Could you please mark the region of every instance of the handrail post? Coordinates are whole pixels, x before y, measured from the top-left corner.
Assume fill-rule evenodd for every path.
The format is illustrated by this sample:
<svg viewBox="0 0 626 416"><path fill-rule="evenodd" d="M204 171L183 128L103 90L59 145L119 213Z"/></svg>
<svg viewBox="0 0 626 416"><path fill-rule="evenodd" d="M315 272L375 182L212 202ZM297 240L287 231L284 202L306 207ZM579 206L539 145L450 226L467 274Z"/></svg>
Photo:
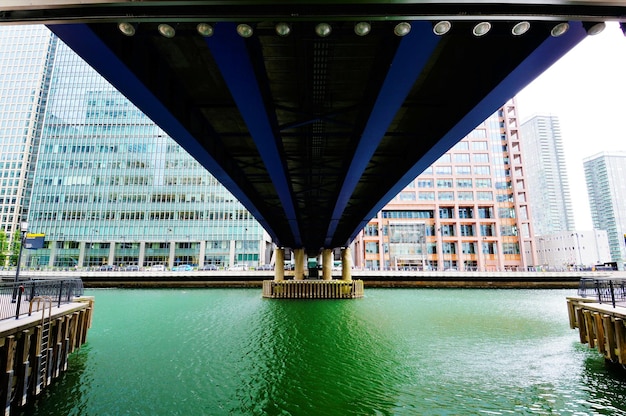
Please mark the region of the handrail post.
<svg viewBox="0 0 626 416"><path fill-rule="evenodd" d="M611 296L612 304L613 308L615 308L616 304L615 300L614 289L612 280L609 280L609 284Z"/></svg>
<svg viewBox="0 0 626 416"><path fill-rule="evenodd" d="M63 286L63 282L61 279L59 289L58 301L58 303L57 307L59 307L61 306L62 294Z"/></svg>
<svg viewBox="0 0 626 416"><path fill-rule="evenodd" d="M19 289L17 295L16 313L15 318L16 320L19 319L20 309L22 294L24 291L24 286L20 284Z"/></svg>

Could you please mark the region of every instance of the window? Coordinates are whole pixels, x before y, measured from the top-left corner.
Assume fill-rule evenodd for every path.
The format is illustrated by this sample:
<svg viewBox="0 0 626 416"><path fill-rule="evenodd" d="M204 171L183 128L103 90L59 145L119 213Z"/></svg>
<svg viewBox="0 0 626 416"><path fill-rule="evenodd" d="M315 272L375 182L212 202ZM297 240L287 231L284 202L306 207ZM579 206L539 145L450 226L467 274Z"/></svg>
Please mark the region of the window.
<svg viewBox="0 0 626 416"><path fill-rule="evenodd" d="M451 175L452 173L452 167L450 166L437 166L436 169L436 174L439 175Z"/></svg>
<svg viewBox="0 0 626 416"><path fill-rule="evenodd" d="M477 175L490 175L490 167L488 166L474 166L474 173Z"/></svg>
<svg viewBox="0 0 626 416"><path fill-rule="evenodd" d="M458 190L457 195L458 200L469 201L469 200L473 200L473 192L471 191L459 191Z"/></svg>
<svg viewBox="0 0 626 416"><path fill-rule="evenodd" d="M439 209L439 218L446 219L454 218L454 208L452 207L442 207L440 208Z"/></svg>
<svg viewBox="0 0 626 416"><path fill-rule="evenodd" d="M379 247L378 243L374 242L366 242L365 246L365 250L367 254L378 254L379 252Z"/></svg>
<svg viewBox="0 0 626 416"><path fill-rule="evenodd" d="M452 201L454 198L454 192L448 191L441 191L443 192L438 192L438 199L441 201Z"/></svg>
<svg viewBox="0 0 626 416"><path fill-rule="evenodd" d="M470 175L471 173L471 167L469 166L457 166L456 169L456 174L459 175Z"/></svg>
<svg viewBox="0 0 626 416"><path fill-rule="evenodd" d="M457 188L471 188L472 186L472 179L457 179L456 184Z"/></svg>
<svg viewBox="0 0 626 416"><path fill-rule="evenodd" d="M415 192L407 191L403 192L402 191L399 195L399 200L402 201L415 201L416 199L416 197Z"/></svg>
<svg viewBox="0 0 626 416"><path fill-rule="evenodd" d="M480 178L482 179L477 179L475 180L475 184L476 188L491 188L492 184L491 179L487 178Z"/></svg>
<svg viewBox="0 0 626 416"><path fill-rule="evenodd" d="M470 224L461 224L460 227L460 235L463 236L473 236L475 235L474 230L474 225Z"/></svg>
<svg viewBox="0 0 626 416"><path fill-rule="evenodd" d="M455 163L470 163L470 155L467 153L459 153L454 155L454 159Z"/></svg>
<svg viewBox="0 0 626 416"><path fill-rule="evenodd" d="M478 210L478 214L479 218L493 218L493 208L491 207L479 207Z"/></svg>
<svg viewBox="0 0 626 416"><path fill-rule="evenodd" d="M433 186L433 180L431 179L418 179L418 188L432 188Z"/></svg>
<svg viewBox="0 0 626 416"><path fill-rule="evenodd" d="M493 199L493 193L490 191L478 191L476 192L477 196L477 200L482 201L492 201Z"/></svg>
<svg viewBox="0 0 626 416"><path fill-rule="evenodd" d="M489 155L486 153L477 153L473 155L474 164L475 163L489 163Z"/></svg>
<svg viewBox="0 0 626 416"><path fill-rule="evenodd" d="M459 218L469 219L473 218L473 208L471 207L459 207L458 211L459 215Z"/></svg>
<svg viewBox="0 0 626 416"><path fill-rule="evenodd" d="M486 150L484 151L488 150L488 142L486 141L475 141L473 142L472 143L472 150L477 151Z"/></svg>
<svg viewBox="0 0 626 416"><path fill-rule="evenodd" d="M438 179L437 182L437 187L440 188L451 188L453 187L453 183L452 179Z"/></svg>
<svg viewBox="0 0 626 416"><path fill-rule="evenodd" d="M418 194L418 199L421 201L434 201L435 199L435 192L431 192L421 191Z"/></svg>

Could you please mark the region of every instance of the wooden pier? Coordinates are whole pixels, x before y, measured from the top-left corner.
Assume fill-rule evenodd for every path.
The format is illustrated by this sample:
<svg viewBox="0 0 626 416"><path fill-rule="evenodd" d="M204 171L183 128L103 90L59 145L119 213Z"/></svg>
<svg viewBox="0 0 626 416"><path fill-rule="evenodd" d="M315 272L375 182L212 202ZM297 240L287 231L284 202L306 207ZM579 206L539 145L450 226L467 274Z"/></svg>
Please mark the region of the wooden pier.
<svg viewBox="0 0 626 416"><path fill-rule="evenodd" d="M363 281L359 280L284 280L280 281L272 280L265 280L263 283L263 297L270 298L301 299L343 299L362 298L364 293L363 285Z"/></svg>
<svg viewBox="0 0 626 416"><path fill-rule="evenodd" d="M580 342L598 350L609 363L617 364L626 370L626 304L619 305L610 303L598 303L597 299L586 297L568 297L567 302L570 327L579 330Z"/></svg>
<svg viewBox="0 0 626 416"><path fill-rule="evenodd" d="M36 397L68 368L68 356L79 348L86 342L88 329L91 327L94 298L86 296L76 297L71 302L59 305L48 296L37 296L30 301L30 314L28 309L16 318L0 319L0 405L4 414L8 416L13 411L24 406Z"/></svg>

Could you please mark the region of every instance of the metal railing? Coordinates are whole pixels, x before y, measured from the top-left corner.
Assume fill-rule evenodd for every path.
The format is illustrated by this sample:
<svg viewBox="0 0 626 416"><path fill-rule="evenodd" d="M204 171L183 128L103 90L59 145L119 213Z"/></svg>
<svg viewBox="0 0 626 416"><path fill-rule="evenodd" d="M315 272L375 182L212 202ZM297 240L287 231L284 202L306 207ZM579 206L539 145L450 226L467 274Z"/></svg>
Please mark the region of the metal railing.
<svg viewBox="0 0 626 416"><path fill-rule="evenodd" d="M46 296L52 299L54 303L58 306L72 302L73 298L78 296L82 296L84 292L83 283L81 279L71 278L73 279L33 280L5 283L0 283L0 320L14 317L16 319L22 314L28 313L30 301L37 296Z"/></svg>
<svg viewBox="0 0 626 416"><path fill-rule="evenodd" d="M610 278L581 278L579 283L578 294L582 297L591 297L597 299L599 303L611 303L614 308L618 302L626 302L626 279Z"/></svg>

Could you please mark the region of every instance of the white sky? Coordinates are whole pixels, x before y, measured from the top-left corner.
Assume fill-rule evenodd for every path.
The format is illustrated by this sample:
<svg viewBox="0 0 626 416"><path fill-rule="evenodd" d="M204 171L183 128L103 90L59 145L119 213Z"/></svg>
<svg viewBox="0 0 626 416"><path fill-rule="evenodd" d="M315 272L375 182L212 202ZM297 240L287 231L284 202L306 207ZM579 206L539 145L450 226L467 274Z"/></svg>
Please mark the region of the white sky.
<svg viewBox="0 0 626 416"><path fill-rule="evenodd" d="M560 123L576 225L578 230L588 230L592 228L587 192L583 169L583 159L603 151L626 150L626 132L620 126L621 121L626 122L626 38L622 33L617 23L607 23L607 27L601 34L587 38L517 95L518 115L522 122L535 114L550 114L558 116Z"/></svg>

